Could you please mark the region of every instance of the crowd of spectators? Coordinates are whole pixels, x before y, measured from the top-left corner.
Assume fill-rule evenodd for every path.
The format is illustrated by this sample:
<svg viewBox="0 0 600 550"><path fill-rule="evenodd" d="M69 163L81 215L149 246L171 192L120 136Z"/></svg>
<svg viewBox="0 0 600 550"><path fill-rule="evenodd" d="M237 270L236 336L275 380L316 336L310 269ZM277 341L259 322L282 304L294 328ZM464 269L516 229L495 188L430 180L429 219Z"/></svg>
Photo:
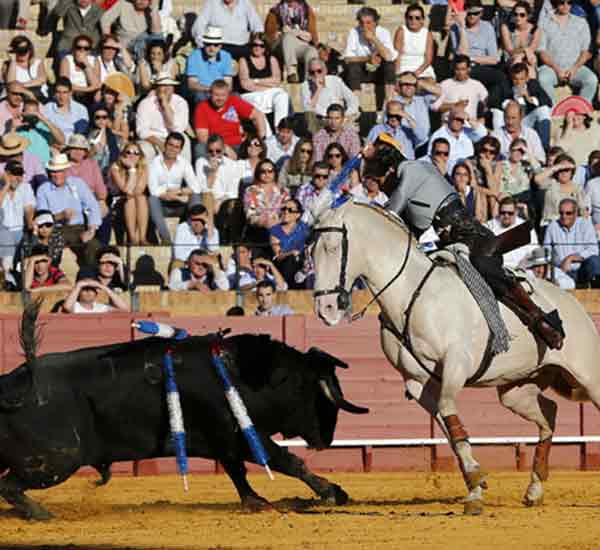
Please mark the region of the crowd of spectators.
<svg viewBox="0 0 600 550"><path fill-rule="evenodd" d="M0 256L4 289L29 291L70 290L62 309L82 313L127 308L118 293L144 281L141 264L129 274L114 244L172 247L172 260L163 288L200 291L257 288L258 315L286 314L287 309L273 306L274 293L311 287L314 272L305 251L311 204L327 184L340 173L345 162L384 131L396 139L408 159L432 164L456 189L469 211L498 234L526 221L533 225L532 244L507 256L506 263L552 278L564 287L600 285L597 234L600 230L600 126L593 107L598 104L598 63L594 56L600 37L595 9L566 0L504 0L486 8L477 0L450 3L446 8L441 48L428 25L423 5L409 4L398 29L385 28L375 7L357 7L355 26L349 20L344 49L321 41L315 9L304 0L279 0L262 20L251 0L206 0L200 12L173 19L171 0L47 0L37 32L52 33L51 62L46 63L25 31L13 38L0 73L3 94L0 103ZM354 169L343 187L355 200L384 206L391 191L384 180ZM80 270L73 282L60 269L65 247L75 252ZM376 113L361 109L361 88L366 82L376 85ZM28 27L29 2L19 1L16 28ZM294 112L288 86L298 84L302 113ZM556 87L569 86L572 96L557 102ZM109 306L95 301L100 291L108 294ZM222 245L233 245L233 255L220 254ZM553 131L552 116L562 118ZM549 248L542 254L538 242Z"/></svg>

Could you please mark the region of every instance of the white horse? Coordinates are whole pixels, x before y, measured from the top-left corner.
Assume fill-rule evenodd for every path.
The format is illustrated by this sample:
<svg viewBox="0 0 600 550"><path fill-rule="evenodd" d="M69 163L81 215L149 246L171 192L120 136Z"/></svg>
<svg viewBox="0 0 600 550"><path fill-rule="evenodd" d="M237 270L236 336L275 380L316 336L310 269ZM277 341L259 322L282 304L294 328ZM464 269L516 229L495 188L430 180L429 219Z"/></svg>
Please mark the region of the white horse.
<svg viewBox="0 0 600 550"><path fill-rule="evenodd" d="M548 459L557 411L556 403L541 394L549 387L568 399L590 400L600 409L600 340L593 322L580 303L572 296L546 281L538 280L532 283L535 301L547 311L558 308L567 334L561 351L552 350L533 336L512 311L501 305L501 311L511 337L510 350L494 357L486 370L479 367L484 364L489 330L478 305L453 268L444 267L432 268L432 261L417 248L415 240L401 222L384 210L366 205L349 202L338 208L327 212L317 221L315 228L317 238L312 250L316 274L315 289L315 307L318 315L327 325L337 325L348 313L351 284L361 275L376 297L386 323L382 324L381 341L386 357L404 378L408 392L434 417L448 438L460 465L469 492L464 505L465 513L476 514L483 512L482 488L486 488L485 477L472 453L467 434L458 417L456 398L462 387L496 387L502 404L515 413L539 426L539 437L531 477L524 499L525 505L539 505L543 499L543 482L548 476Z"/></svg>

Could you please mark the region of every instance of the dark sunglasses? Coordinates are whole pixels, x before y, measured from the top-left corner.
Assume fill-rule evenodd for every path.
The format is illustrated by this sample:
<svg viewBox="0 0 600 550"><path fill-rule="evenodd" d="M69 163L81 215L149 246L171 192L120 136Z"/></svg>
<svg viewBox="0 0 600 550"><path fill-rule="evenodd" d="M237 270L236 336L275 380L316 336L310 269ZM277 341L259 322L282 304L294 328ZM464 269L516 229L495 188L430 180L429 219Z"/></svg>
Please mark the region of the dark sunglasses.
<svg viewBox="0 0 600 550"><path fill-rule="evenodd" d="M342 154L340 153L329 153L328 156L328 158L341 158L342 156Z"/></svg>
<svg viewBox="0 0 600 550"><path fill-rule="evenodd" d="M483 147L481 152L493 154L496 155L497 153L496 149L489 147Z"/></svg>
<svg viewBox="0 0 600 550"><path fill-rule="evenodd" d="M529 15L525 12L515 12L514 15L516 17L523 18L527 18L528 16Z"/></svg>
<svg viewBox="0 0 600 550"><path fill-rule="evenodd" d="M467 12L467 16L478 16L482 14L483 12L483 10L479 10L475 11L469 11Z"/></svg>
<svg viewBox="0 0 600 550"><path fill-rule="evenodd" d="M514 148L509 152L518 152L522 154L525 154L526 152L524 149L520 148Z"/></svg>
<svg viewBox="0 0 600 550"><path fill-rule="evenodd" d="M564 4L568 4L568 5L572 4L572 0L559 0L558 5Z"/></svg>
<svg viewBox="0 0 600 550"><path fill-rule="evenodd" d="M499 215L502 216L511 216L515 214L517 212L513 211L507 211L503 210L505 211L499 211Z"/></svg>
<svg viewBox="0 0 600 550"><path fill-rule="evenodd" d="M89 51L91 50L91 46L86 45L82 45L80 44L81 45L76 45L75 49L78 50Z"/></svg>
<svg viewBox="0 0 600 550"><path fill-rule="evenodd" d="M51 222L45 222L47 223L39 224L38 227L46 228L50 228L53 227L54 224Z"/></svg>
<svg viewBox="0 0 600 550"><path fill-rule="evenodd" d="M434 156L440 156L449 157L449 151L443 151L437 150L433 152Z"/></svg>
<svg viewBox="0 0 600 550"><path fill-rule="evenodd" d="M559 214L562 216L570 216L575 214L575 212L573 211L559 211Z"/></svg>
<svg viewBox="0 0 600 550"><path fill-rule="evenodd" d="M101 120L110 118L108 116L108 115L95 115L94 118L96 120Z"/></svg>
<svg viewBox="0 0 600 550"><path fill-rule="evenodd" d="M208 153L215 154L221 154L223 151L224 150L220 148L218 149L208 149Z"/></svg>
<svg viewBox="0 0 600 550"><path fill-rule="evenodd" d="M255 147L261 147L262 149L262 144L260 142L256 141L251 141L249 145Z"/></svg>
<svg viewBox="0 0 600 550"><path fill-rule="evenodd" d="M113 266L115 268L119 267L117 266L119 265L115 262L107 260L104 260L99 262L100 265L104 265L108 264Z"/></svg>
<svg viewBox="0 0 600 550"><path fill-rule="evenodd" d="M308 148L301 148L300 151L301 153L312 154L313 150L314 149Z"/></svg>
<svg viewBox="0 0 600 550"><path fill-rule="evenodd" d="M203 218L190 218L190 221L193 222L201 222L205 224L206 224L206 220Z"/></svg>
<svg viewBox="0 0 600 550"><path fill-rule="evenodd" d="M43 258L45 259L40 259L35 262L35 266L36 265L40 263L48 263L49 261L50 260Z"/></svg>
<svg viewBox="0 0 600 550"><path fill-rule="evenodd" d="M465 119L464 118L456 117L455 117L451 120L457 121L463 124L465 123Z"/></svg>
<svg viewBox="0 0 600 550"><path fill-rule="evenodd" d="M125 150L125 155L131 155L138 156L140 155L140 151L136 150L127 150L126 152Z"/></svg>
<svg viewBox="0 0 600 550"><path fill-rule="evenodd" d="M265 48L266 46L265 44L261 43L253 43L252 46L254 48Z"/></svg>
<svg viewBox="0 0 600 550"><path fill-rule="evenodd" d="M327 174L314 174L313 177L313 179L328 179L329 177L329 175Z"/></svg>
<svg viewBox="0 0 600 550"><path fill-rule="evenodd" d="M394 120L394 119L400 122L402 119L401 115L397 114L393 114L387 113L386 116L388 120Z"/></svg>
<svg viewBox="0 0 600 550"><path fill-rule="evenodd" d="M406 19L410 20L414 20L418 21L423 19L420 15L416 16L417 15L411 15L406 17L408 18Z"/></svg>
<svg viewBox="0 0 600 550"><path fill-rule="evenodd" d="M274 173L274 169L272 168L262 168L259 173L261 174L268 173Z"/></svg>
<svg viewBox="0 0 600 550"><path fill-rule="evenodd" d="M120 48L113 46L106 45L102 46L102 49L105 49L118 51L119 49Z"/></svg>
<svg viewBox="0 0 600 550"><path fill-rule="evenodd" d="M284 207L280 209L281 214L285 213L289 213L292 214L297 213L300 211L291 208L285 207Z"/></svg>
<svg viewBox="0 0 600 550"><path fill-rule="evenodd" d="M309 73L310 75L321 74L323 73L323 70L321 69L318 69L314 70L309 70Z"/></svg>

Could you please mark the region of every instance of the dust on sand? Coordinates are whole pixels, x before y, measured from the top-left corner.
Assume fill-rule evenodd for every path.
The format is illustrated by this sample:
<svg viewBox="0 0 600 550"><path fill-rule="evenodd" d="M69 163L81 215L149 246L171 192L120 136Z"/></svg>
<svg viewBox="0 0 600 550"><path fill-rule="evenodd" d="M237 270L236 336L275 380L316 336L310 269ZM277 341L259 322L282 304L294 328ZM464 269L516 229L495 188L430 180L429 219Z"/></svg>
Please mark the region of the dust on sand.
<svg viewBox="0 0 600 550"><path fill-rule="evenodd" d="M303 484L278 475L275 482L269 482L264 475L251 475L250 481L256 491L274 504L277 511L251 514L241 512L236 494L228 478L222 475L197 475L190 478L190 492L183 493L180 480L177 476L115 477L107 487L94 488L90 478L78 477L50 490L28 492L56 515L55 519L45 523L27 522L17 517L7 504L0 504L0 549L75 550L166 549L214 550L351 549L371 550L390 549L448 550L455 549L534 550L597 550L600 546L600 474L589 472L554 472L546 485L545 504L539 508L528 509L519 504L529 479L525 473L498 473L490 475L484 516L466 517L462 515L464 487L458 474L395 473L345 474L328 476L349 492L352 501L341 507L321 505Z"/></svg>

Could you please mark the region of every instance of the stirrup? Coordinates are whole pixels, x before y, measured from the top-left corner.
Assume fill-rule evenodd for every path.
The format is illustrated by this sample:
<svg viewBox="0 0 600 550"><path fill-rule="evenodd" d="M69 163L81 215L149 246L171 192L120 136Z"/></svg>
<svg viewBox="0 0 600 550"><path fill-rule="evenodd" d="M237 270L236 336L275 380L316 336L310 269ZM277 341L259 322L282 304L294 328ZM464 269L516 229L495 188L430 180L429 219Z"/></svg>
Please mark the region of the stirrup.
<svg viewBox="0 0 600 550"><path fill-rule="evenodd" d="M543 319L548 325L559 333L564 339L566 335L564 331L563 324L557 309L555 309L550 312L544 314Z"/></svg>

